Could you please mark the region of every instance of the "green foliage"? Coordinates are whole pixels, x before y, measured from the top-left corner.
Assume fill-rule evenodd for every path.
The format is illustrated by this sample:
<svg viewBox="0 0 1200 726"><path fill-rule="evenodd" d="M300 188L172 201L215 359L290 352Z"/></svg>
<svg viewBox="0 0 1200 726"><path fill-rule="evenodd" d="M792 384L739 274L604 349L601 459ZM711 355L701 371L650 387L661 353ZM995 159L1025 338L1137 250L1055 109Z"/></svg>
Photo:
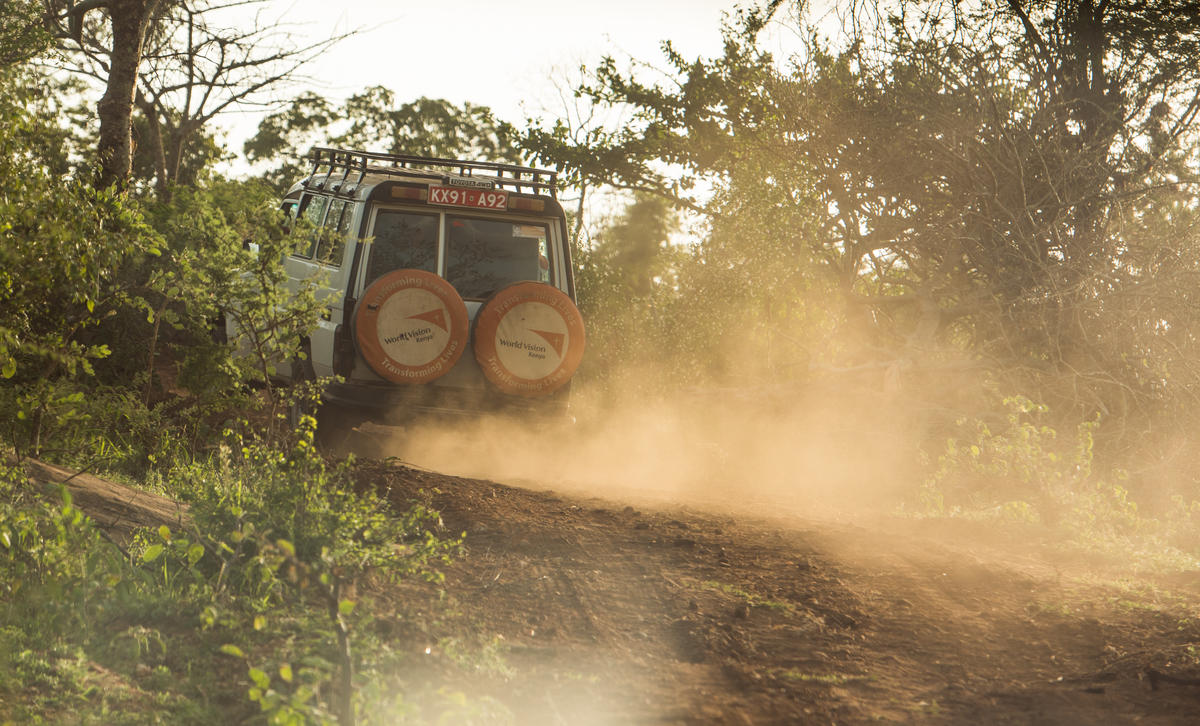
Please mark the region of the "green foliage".
<svg viewBox="0 0 1200 726"><path fill-rule="evenodd" d="M106 191L97 191L76 182L54 178L44 167L23 158L24 150L5 146L0 132L0 183L6 190L0 204L0 311L0 366L5 377L19 381L91 372L93 361L107 356L111 350L103 343L91 343L84 333L129 303L131 298L113 274L129 258L161 255L160 242L123 200Z"/></svg>
<svg viewBox="0 0 1200 726"><path fill-rule="evenodd" d="M335 119L334 111L324 96L311 92L298 95L286 109L266 116L260 123L256 134L244 144L243 151L251 162L276 163L264 176L266 181L282 192L307 172L297 160L309 147L323 140L323 133Z"/></svg>
<svg viewBox="0 0 1200 726"><path fill-rule="evenodd" d="M948 440L919 493L918 511L929 515L990 519L1019 524L1042 524L1046 530L1083 549L1128 557L1144 557L1151 563L1195 561L1200 555L1196 542L1180 536L1193 524L1197 506L1186 507L1180 497L1162 522L1141 512L1126 488L1127 475L1118 469L1102 473L1096 470L1093 435L1100 420L1079 423L1073 440L1061 441L1055 429L1045 423L1049 408L1018 395L1003 400L1007 413L1001 422L959 421L965 436Z"/></svg>
<svg viewBox="0 0 1200 726"><path fill-rule="evenodd" d="M683 323L674 316L682 301L677 278L680 264L687 260L682 251L669 245L669 236L677 227L669 206L659 198L644 196L637 198L584 246L579 240L573 252L581 311L587 322L589 349L581 374L594 384L612 386L625 382L622 377L636 370L648 377L642 381L648 387L662 386L663 380L649 373L660 365L669 354L664 348L674 342L672 334ZM676 371L686 363L676 358Z"/></svg>
<svg viewBox="0 0 1200 726"><path fill-rule="evenodd" d="M520 163L521 155L515 143L516 130L506 122L496 119L489 108L469 103L458 106L442 99L421 98L407 103L397 103L394 92L376 85L351 96L340 107L334 107L323 97L312 92L299 95L289 107L268 116L260 123L258 133L245 143L244 151L250 161L277 164L266 175L266 180L283 190L310 170L295 161L313 145L330 145L401 154Z"/></svg>
<svg viewBox="0 0 1200 726"><path fill-rule="evenodd" d="M318 663L295 669L286 661L271 666L280 676L274 680L265 668L249 665L250 697L274 723L329 722L331 712L344 724L351 720L356 662L349 646L354 623L370 616L355 597L355 581L374 570L391 580L415 576L441 581L434 564L448 561L461 542L441 540L430 528L437 520L436 514L417 504L397 518L374 494L353 492L343 471L330 471L312 447L313 418L302 421L300 433L289 455L256 446L242 447L239 457L223 460L218 483L191 481L192 490L200 495L193 505L199 527L228 534L208 547L220 562L219 586L249 597L255 613L273 612L287 602L311 597L324 612L326 629L337 645L326 657L335 665L324 667ZM334 681L333 691L316 687L328 679ZM243 651L235 645L224 651L237 656Z"/></svg>
<svg viewBox="0 0 1200 726"><path fill-rule="evenodd" d="M38 115L11 104L11 99L0 102L0 115L10 123L0 124L0 208L0 338L0 374L4 397L17 406L5 410L26 422L29 436L21 441L36 451L42 446L42 419L79 400L71 382L94 373L97 362L111 356L115 343L96 334L100 324L134 305L137 298L120 277L119 271L132 262L162 255L162 243L127 200L62 176L65 161L56 155L42 156L43 144L62 135Z"/></svg>
<svg viewBox="0 0 1200 726"><path fill-rule="evenodd" d="M1095 434L1104 452L1118 452L1132 471L1141 450L1168 450L1194 427L1191 394L1200 378L1194 329L1200 313L1194 282L1200 247L1194 168L1199 128L1190 110L1200 79L1190 58L1200 43L1191 7L1184 1L1126 8L1070 3L1028 3L1029 23L1004 3L936 4L905 2L847 7L847 34L834 35L802 11L785 19L780 2L732 18L717 57L685 58L667 43L661 65L604 59L587 70L575 93L597 116L620 115L619 127L579 130L561 123L534 125L521 144L544 163L564 162L573 181L662 194L702 215L691 274L680 273L682 295L707 304L708 312L679 325L710 351L711 374L760 380L896 366L937 384L913 393L922 403L948 409L985 393L985 381L1029 392L1069 423L1099 411L1112 412ZM773 13L777 24L795 19L800 52L780 59L757 36ZM1165 477L1194 494L1200 449L1187 444ZM645 303L681 320L686 309ZM666 66L664 74L646 73L646 65Z"/></svg>
<svg viewBox="0 0 1200 726"><path fill-rule="evenodd" d="M190 460L201 431L189 431L183 422L190 419L199 425L199 416L191 406L176 410L145 406L137 388L88 385L82 381L59 379L37 381L21 387L0 387L0 409L17 413L0 422L0 439L16 443L30 442L29 450L67 465L90 470L100 469L129 476L141 477L157 470L168 470L177 463Z"/></svg>
<svg viewBox="0 0 1200 726"><path fill-rule="evenodd" d="M57 499L44 499L31 489L17 468L0 466L0 569L2 573L0 626L20 625L33 638L51 638L64 631L87 628L93 609L102 606L102 596L120 578L120 568L112 559L104 556L106 548L100 537L63 488Z"/></svg>
<svg viewBox="0 0 1200 726"><path fill-rule="evenodd" d="M7 403L0 430L23 450L72 452L72 460L125 458L111 465L136 472L166 453L163 440L173 423L187 453L212 442L219 430L212 421L252 406L243 389L246 382L268 382L275 361L291 358L321 309L304 287L296 297L287 293L281 259L292 244L271 191L260 183L213 180L201 188L181 189L169 200L143 206L110 190L98 191L65 175L70 165L61 155L63 130L16 104L31 93L27 80L6 85L17 93L0 101L0 160L0 292L0 398ZM231 347L215 341L212 333L226 316L240 323L234 344L254 353L251 359L234 360ZM161 401L182 397L171 418L153 410ZM112 441L115 436L131 443L129 434L151 434L139 447ZM123 420L153 422L159 432L119 424ZM176 389L163 377L164 367L177 373ZM116 423L114 428L95 427L101 420ZM275 408L278 395L266 400Z"/></svg>
<svg viewBox="0 0 1200 726"><path fill-rule="evenodd" d="M133 212L126 212L135 231L108 244L101 234L79 242L89 248L72 250L59 239L10 226L12 245L1 253L8 265L6 315L0 315L0 347L9 381L0 394L15 404L16 419L7 422L11 440L38 452L47 444L51 428L67 436L51 448L76 452L110 448L101 439L112 434L128 439L131 428L94 429L97 438L88 442L85 421L130 419L177 425L189 452L213 440L220 430L210 422L256 405L242 387L248 382L268 384L275 362L293 357L301 340L316 322L320 308L307 285L291 296L281 262L284 252L293 244L268 200L270 193L255 183L218 182L206 189L180 190L169 204L152 208L149 222L163 231L158 236ZM226 317L238 324L229 346L212 335ZM137 459L164 454L160 445L122 451ZM154 410L160 401L181 397L170 418ZM78 426L64 427L67 403L79 407ZM129 240L150 240L154 254L147 254ZM109 217L99 213L100 223L121 232ZM174 386L162 377L164 366L175 373ZM280 398L269 388L272 411ZM232 354L238 348L252 355L236 359ZM107 386L84 383L95 375ZM253 244L260 254L245 249Z"/></svg>
<svg viewBox="0 0 1200 726"><path fill-rule="evenodd" d="M837 314L815 304L824 288L780 261L792 253L775 247L767 230L754 230L747 220L713 220L709 239L685 246L672 239L681 231L678 212L660 196L641 194L585 242L579 240L573 253L581 308L588 326L589 351L580 374L592 385L610 390L652 392L709 384L736 385L790 382L805 379L811 349L836 350L832 327ZM752 235L758 244L746 246L744 236Z"/></svg>
<svg viewBox="0 0 1200 726"><path fill-rule="evenodd" d="M1086 422L1079 425L1074 444L1059 441L1055 430L1042 421L1049 408L1020 396L1005 399L1006 417L994 432L993 426L981 421L974 421L974 430L966 441L950 439L923 491L923 500L933 511L950 512L993 508L996 513L1020 520L1031 519L1054 525L1104 525L1126 533L1137 526L1136 506L1126 500L1126 491L1118 485L1111 486L1093 476L1093 433L1099 422ZM1084 513L1074 507L1080 496L1097 503L1093 495L1110 499L1113 507L1102 523L1095 520L1095 512L1089 512L1091 522L1080 521L1079 516ZM960 426L967 427L968 421L960 421Z"/></svg>
<svg viewBox="0 0 1200 726"><path fill-rule="evenodd" d="M49 48L52 37L46 28L42 17L45 10L44 4L35 0L8 0L0 10L0 73L8 66L23 62L39 55Z"/></svg>
<svg viewBox="0 0 1200 726"><path fill-rule="evenodd" d="M434 533L426 526L437 517L419 504L398 518L374 493L357 493L348 482L344 463L332 471L312 446L312 432L316 422L306 417L290 451L282 452L260 445L243 444L237 451L223 449L217 467L197 465L179 470L174 481L179 493L192 502L194 520L203 528L230 533L231 540L214 548L228 557L258 555L259 537L266 538L277 556L303 563L328 562L331 567L385 567L392 575L407 576L426 571L424 566L444 554ZM261 585L254 567L244 573L249 579L244 583L229 583L234 588L243 585L257 593Z"/></svg>
<svg viewBox="0 0 1200 726"><path fill-rule="evenodd" d="M230 322L233 333L227 342L237 353L243 379L251 379L268 386L275 374L277 363L296 358L301 351L303 340L315 326L321 312L326 307L314 296L318 280L312 279L291 285L281 261L296 247L295 238L284 233L271 236L260 235L255 244L257 251L235 277L229 280L222 317ZM282 401L277 392L271 391L271 413L273 417Z"/></svg>
<svg viewBox="0 0 1200 726"><path fill-rule="evenodd" d="M159 132L168 138L161 138L161 142L172 144L167 151L173 155L178 154L178 164L173 164L174 158L168 160L170 180L158 179L160 160L157 156L158 149L149 125L150 121L142 111L133 117L132 135L135 143L132 158L131 182L141 187L147 187L153 183L160 198L169 198L174 192L173 187L190 188L210 181L212 167L218 162L232 160L232 155L220 142L215 132L205 128L203 123L180 124L176 114L171 114L167 124L160 121L161 127ZM169 192L163 193L164 186L169 188Z"/></svg>
<svg viewBox="0 0 1200 726"><path fill-rule="evenodd" d="M355 692L382 677L387 657L365 627L380 616L375 602L360 595L357 585L376 575L390 581L413 577L440 582L436 566L456 553L461 543L436 536L437 515L418 505L397 515L373 494L356 494L342 469L330 469L311 447L311 419L287 454L249 442L205 465L194 464L164 478L164 487L191 499L191 521L179 528L164 526L142 531L125 550L103 537L63 491L56 501L30 489L18 467L0 467L0 634L20 633L17 654L0 660L0 687L0 720L45 714L54 704L31 689L38 678L70 691L88 687L54 652L73 653L81 662L95 661L122 673L146 667L162 673L158 686L169 696L161 703L162 714L176 722L208 723L217 718L209 705L189 718L202 688L244 694L273 723L330 723L355 709ZM228 671L230 656L245 662L246 691L233 681L173 678L179 663L194 662L202 673ZM44 662L40 676L31 668Z"/></svg>
<svg viewBox="0 0 1200 726"><path fill-rule="evenodd" d="M41 455L82 468L121 472L191 503L191 519L141 532L130 543L113 541L75 507L67 490L45 492L29 484L17 465L0 468L0 722L57 722L69 710L78 723L205 723L252 718L256 709L277 724L352 719L360 687L375 695L386 648L366 629L379 615L376 604L356 591L365 578L441 580L435 567L456 552L460 543L438 537L436 514L419 506L398 515L376 496L355 492L343 468L328 468L312 447L313 420L280 433L276 410L285 396L270 385L276 362L293 358L321 311L307 284L289 292L281 261L304 229L283 223L276 194L259 182L235 182L195 172L203 182L151 200L94 188L76 177L89 158L80 140L90 122L67 102L74 89L19 68L0 68L0 450L1 455ZM0 63L40 51L12 50L27 38L34 5L18 3L0 9ZM213 451L224 429L247 429L266 418L255 438ZM248 673L251 701L236 680ZM217 341L226 321L233 339Z"/></svg>
<svg viewBox="0 0 1200 726"><path fill-rule="evenodd" d="M313 283L290 287L281 261L295 245L295 237L306 232L300 225L288 225L270 188L257 181L239 182L216 179L200 188L178 188L168 201L150 206L150 220L167 241L169 264L147 266L136 272L146 293L140 305L148 323L172 332L171 343L186 343L185 385L211 407L218 406L238 385L247 382L269 386L276 362L293 358L324 308L313 297ZM223 321L233 321L233 338L224 341ZM223 326L218 332L223 343L215 344L211 335L216 326ZM279 403L276 396L270 397L272 408ZM240 351L243 355L230 357L229 351Z"/></svg>
<svg viewBox="0 0 1200 726"><path fill-rule="evenodd" d="M642 194L636 196L619 217L604 229L593 242L594 246L587 257L588 266L579 265L583 270L590 272L602 278L617 277L611 281L600 279L588 286L600 289L616 289L621 296L648 296L657 285L670 284L670 280L665 278L671 271L671 255L670 236L677 226L677 220L669 203L665 198Z"/></svg>

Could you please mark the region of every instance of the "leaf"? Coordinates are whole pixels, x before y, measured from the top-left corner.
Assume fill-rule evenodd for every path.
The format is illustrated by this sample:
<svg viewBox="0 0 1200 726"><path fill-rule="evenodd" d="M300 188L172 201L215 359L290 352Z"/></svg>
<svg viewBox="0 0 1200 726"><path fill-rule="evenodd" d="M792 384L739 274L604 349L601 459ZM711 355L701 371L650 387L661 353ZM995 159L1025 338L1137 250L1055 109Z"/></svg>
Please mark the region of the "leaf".
<svg viewBox="0 0 1200 726"><path fill-rule="evenodd" d="M258 615L253 618L253 629L257 631L261 631L265 627L267 623L265 616Z"/></svg>
<svg viewBox="0 0 1200 726"><path fill-rule="evenodd" d="M285 663L280 666L279 671L280 676L286 683L291 683L293 679L293 674L291 666Z"/></svg>
<svg viewBox="0 0 1200 726"><path fill-rule="evenodd" d="M270 680L266 673L259 669L252 666L249 670L249 676L258 688L266 690L265 689L269 688Z"/></svg>
<svg viewBox="0 0 1200 726"><path fill-rule="evenodd" d="M187 558L190 565L194 565L203 557L205 550L201 544L195 543L187 550Z"/></svg>
<svg viewBox="0 0 1200 726"><path fill-rule="evenodd" d="M157 532L162 539L166 542L171 542L171 533L169 528L165 525L161 525L158 529Z"/></svg>
<svg viewBox="0 0 1200 726"><path fill-rule="evenodd" d="M295 558L295 550L293 544L289 541L285 539L279 539L276 543L278 547L290 556Z"/></svg>
<svg viewBox="0 0 1200 726"><path fill-rule="evenodd" d="M341 600L338 605L338 610L341 615L348 615L352 613L356 606L356 602L351 600Z"/></svg>
<svg viewBox="0 0 1200 726"><path fill-rule="evenodd" d="M11 534L6 530L4 531L0 531L0 541L4 546L6 548L11 548Z"/></svg>
<svg viewBox="0 0 1200 726"><path fill-rule="evenodd" d="M15 359L9 357L4 363L2 368L0 368L0 376L6 378L11 378L15 375L17 368Z"/></svg>
<svg viewBox="0 0 1200 726"><path fill-rule="evenodd" d="M156 544L147 548L142 555L142 561L146 563L152 563L160 557L164 549L163 545Z"/></svg>
<svg viewBox="0 0 1200 726"><path fill-rule="evenodd" d="M244 652L237 646L232 644L225 644L220 647L220 652L235 657L244 658L245 656Z"/></svg>

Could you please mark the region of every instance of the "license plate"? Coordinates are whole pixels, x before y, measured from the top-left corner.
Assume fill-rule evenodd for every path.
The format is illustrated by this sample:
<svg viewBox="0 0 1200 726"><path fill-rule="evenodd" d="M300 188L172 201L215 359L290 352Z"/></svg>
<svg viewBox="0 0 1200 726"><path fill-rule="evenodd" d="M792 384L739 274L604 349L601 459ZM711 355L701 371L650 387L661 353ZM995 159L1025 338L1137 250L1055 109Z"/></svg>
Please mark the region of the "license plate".
<svg viewBox="0 0 1200 726"><path fill-rule="evenodd" d="M443 186L429 186L429 203L438 205L503 210L507 210L507 191L465 189Z"/></svg>

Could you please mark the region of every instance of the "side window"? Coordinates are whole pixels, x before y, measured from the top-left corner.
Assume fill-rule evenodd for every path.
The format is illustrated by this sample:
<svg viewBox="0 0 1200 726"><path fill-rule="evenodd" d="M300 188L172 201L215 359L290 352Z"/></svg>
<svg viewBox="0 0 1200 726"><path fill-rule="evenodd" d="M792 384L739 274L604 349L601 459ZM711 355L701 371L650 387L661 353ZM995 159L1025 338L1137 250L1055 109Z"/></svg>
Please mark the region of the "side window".
<svg viewBox="0 0 1200 726"><path fill-rule="evenodd" d="M320 196L304 196L300 202L300 217L305 220L307 227L311 230L310 234L298 241L297 246L292 255L310 260L314 256L319 233L329 202L329 198Z"/></svg>
<svg viewBox="0 0 1200 726"><path fill-rule="evenodd" d="M337 267L342 263L347 235L350 233L351 223L356 207L355 203L344 200L334 200L330 205L324 224L320 231L316 253L316 259L323 264Z"/></svg>
<svg viewBox="0 0 1200 726"><path fill-rule="evenodd" d="M365 285L369 284L382 275L393 270L405 268L437 272L437 257L439 217L435 215L386 210L379 210L371 233L372 239L366 271Z"/></svg>
<svg viewBox="0 0 1200 726"><path fill-rule="evenodd" d="M291 198L284 200L280 207L283 214L280 226L281 231L285 235L290 235L295 223L299 201L298 199ZM253 242L245 241L243 243L244 248L252 250L256 255L259 251L259 245Z"/></svg>

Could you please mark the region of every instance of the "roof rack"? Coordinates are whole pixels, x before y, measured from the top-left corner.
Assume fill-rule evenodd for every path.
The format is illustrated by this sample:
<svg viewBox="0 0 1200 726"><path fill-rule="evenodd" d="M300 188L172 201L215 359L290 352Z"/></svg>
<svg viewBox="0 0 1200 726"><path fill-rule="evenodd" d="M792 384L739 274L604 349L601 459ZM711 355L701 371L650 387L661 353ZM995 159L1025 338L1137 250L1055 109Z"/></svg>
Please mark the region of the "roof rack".
<svg viewBox="0 0 1200 726"><path fill-rule="evenodd" d="M483 178L501 187L511 188L519 193L527 189L532 193L547 193L552 197L556 197L557 172L553 171L510 164L371 152L313 146L305 158L313 163L312 171L303 184L307 188L314 186L324 191L332 191L335 195L350 196L369 172L400 176L423 172L438 172L438 177L449 171L461 176L472 177L477 172L488 172ZM319 184L314 181L320 172L325 174Z"/></svg>

